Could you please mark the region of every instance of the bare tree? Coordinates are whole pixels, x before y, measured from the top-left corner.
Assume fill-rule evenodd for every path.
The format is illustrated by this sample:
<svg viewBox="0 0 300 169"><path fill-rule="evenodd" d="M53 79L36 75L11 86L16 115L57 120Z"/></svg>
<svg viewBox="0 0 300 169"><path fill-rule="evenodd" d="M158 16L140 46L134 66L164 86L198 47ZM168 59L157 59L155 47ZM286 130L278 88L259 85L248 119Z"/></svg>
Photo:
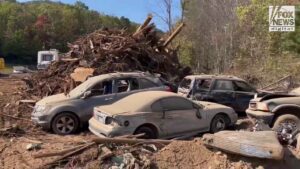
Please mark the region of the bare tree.
<svg viewBox="0 0 300 169"><path fill-rule="evenodd" d="M173 7L173 0L159 0L158 4L160 9L160 11L153 11L154 14L158 17L167 25L169 33L170 32L172 31L173 21L172 23L173 18L172 15L173 11L172 13Z"/></svg>

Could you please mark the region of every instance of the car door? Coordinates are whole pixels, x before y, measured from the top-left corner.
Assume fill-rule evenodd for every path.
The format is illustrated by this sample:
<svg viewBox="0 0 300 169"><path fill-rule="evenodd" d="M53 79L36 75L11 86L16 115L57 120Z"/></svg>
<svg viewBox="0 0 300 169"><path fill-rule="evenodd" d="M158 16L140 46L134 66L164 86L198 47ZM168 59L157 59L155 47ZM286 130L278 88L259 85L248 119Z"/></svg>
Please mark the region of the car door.
<svg viewBox="0 0 300 169"><path fill-rule="evenodd" d="M236 105L235 102L235 93L233 89L233 84L231 80L216 79L213 85L213 89L211 91L211 101L224 105L231 107L232 107L234 110Z"/></svg>
<svg viewBox="0 0 300 169"><path fill-rule="evenodd" d="M248 84L246 82L242 81L233 81L233 86L235 91L235 95L236 107L235 105L236 109L234 109L238 112L245 112L245 111L248 107L250 100L253 99L256 92L256 90Z"/></svg>
<svg viewBox="0 0 300 169"><path fill-rule="evenodd" d="M196 100L202 100L207 97L207 95L211 87L212 81L212 79L208 79L210 78L206 79L196 79L194 83L193 88L191 95L193 96L192 98Z"/></svg>
<svg viewBox="0 0 300 169"><path fill-rule="evenodd" d="M115 97L115 94L113 90L113 81L111 80L106 80L95 83L94 86L93 84L89 91L92 93L87 97L85 98L81 98L81 102L80 106L84 113L84 114L82 117L82 118L88 120L91 116L92 118L93 109L94 107L104 105L110 104L114 101Z"/></svg>
<svg viewBox="0 0 300 169"><path fill-rule="evenodd" d="M180 135L188 132L199 131L200 131L206 127L204 122L205 118L201 114L201 110L195 107L193 102L187 99L180 97L168 97L170 98L161 99L160 101L162 106L163 112L161 129L169 136Z"/></svg>

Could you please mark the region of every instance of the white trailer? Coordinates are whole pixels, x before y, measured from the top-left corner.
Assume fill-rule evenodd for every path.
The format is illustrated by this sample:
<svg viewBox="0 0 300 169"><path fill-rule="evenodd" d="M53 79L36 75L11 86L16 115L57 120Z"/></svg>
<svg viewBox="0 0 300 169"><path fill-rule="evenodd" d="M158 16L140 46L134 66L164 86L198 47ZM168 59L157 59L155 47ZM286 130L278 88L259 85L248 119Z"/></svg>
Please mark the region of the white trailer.
<svg viewBox="0 0 300 169"><path fill-rule="evenodd" d="M52 49L48 51L40 51L38 52L38 56L37 69L42 70L42 69L46 69L51 63L53 61L59 61L60 59L58 54L58 50L54 49Z"/></svg>

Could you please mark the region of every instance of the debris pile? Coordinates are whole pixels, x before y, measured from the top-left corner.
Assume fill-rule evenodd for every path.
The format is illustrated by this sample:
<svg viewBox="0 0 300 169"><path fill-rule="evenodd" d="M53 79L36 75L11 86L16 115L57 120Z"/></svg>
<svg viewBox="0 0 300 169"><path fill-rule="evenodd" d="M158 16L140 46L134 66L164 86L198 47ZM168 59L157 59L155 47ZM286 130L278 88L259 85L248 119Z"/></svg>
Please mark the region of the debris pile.
<svg viewBox="0 0 300 169"><path fill-rule="evenodd" d="M105 29L96 31L80 38L73 43L68 45L70 49L70 51L64 55L64 59L49 66L46 70L37 72L29 79L25 80L28 87L27 93L31 96L36 96L40 98L58 93L69 91L74 85L70 76L76 68L80 67L87 68L94 68L93 75L97 75L114 72L123 71L141 71L153 73L159 73L163 77L168 80L177 82L182 79L185 75L190 74L191 69L187 67L182 67L179 63L176 50L167 49L167 46L171 41L179 32L183 26L183 24L178 27L167 39L162 38L158 36L154 24L149 24L151 17L150 15L142 26L140 26L135 33L131 34L123 30L111 30Z"/></svg>

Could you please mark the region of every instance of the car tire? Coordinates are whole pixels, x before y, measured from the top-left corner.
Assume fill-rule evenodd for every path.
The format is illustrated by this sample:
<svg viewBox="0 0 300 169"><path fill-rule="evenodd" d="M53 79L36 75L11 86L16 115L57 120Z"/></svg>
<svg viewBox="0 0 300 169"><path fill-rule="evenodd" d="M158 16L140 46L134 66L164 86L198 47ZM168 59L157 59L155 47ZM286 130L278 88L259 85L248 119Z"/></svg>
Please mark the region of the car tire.
<svg viewBox="0 0 300 169"><path fill-rule="evenodd" d="M156 133L152 128L145 126L141 126L143 127L139 127L135 132L135 134L139 134L144 133L146 134L140 138L147 139L156 139L157 135L156 137Z"/></svg>
<svg viewBox="0 0 300 169"><path fill-rule="evenodd" d="M282 130L285 127L289 127L286 125L291 125L292 129L291 133L292 132L295 131L295 130L300 128L300 120L297 116L290 114L285 114L280 116L276 119L272 128L275 131L279 134Z"/></svg>
<svg viewBox="0 0 300 169"><path fill-rule="evenodd" d="M54 133L61 135L67 135L75 133L78 130L79 126L79 121L77 117L74 114L66 112L64 113L62 113L54 117L54 118L52 121L51 128Z"/></svg>
<svg viewBox="0 0 300 169"><path fill-rule="evenodd" d="M223 130L227 128L229 124L229 120L227 116L225 115L219 114L215 116L211 122L210 131L211 133L215 133Z"/></svg>

